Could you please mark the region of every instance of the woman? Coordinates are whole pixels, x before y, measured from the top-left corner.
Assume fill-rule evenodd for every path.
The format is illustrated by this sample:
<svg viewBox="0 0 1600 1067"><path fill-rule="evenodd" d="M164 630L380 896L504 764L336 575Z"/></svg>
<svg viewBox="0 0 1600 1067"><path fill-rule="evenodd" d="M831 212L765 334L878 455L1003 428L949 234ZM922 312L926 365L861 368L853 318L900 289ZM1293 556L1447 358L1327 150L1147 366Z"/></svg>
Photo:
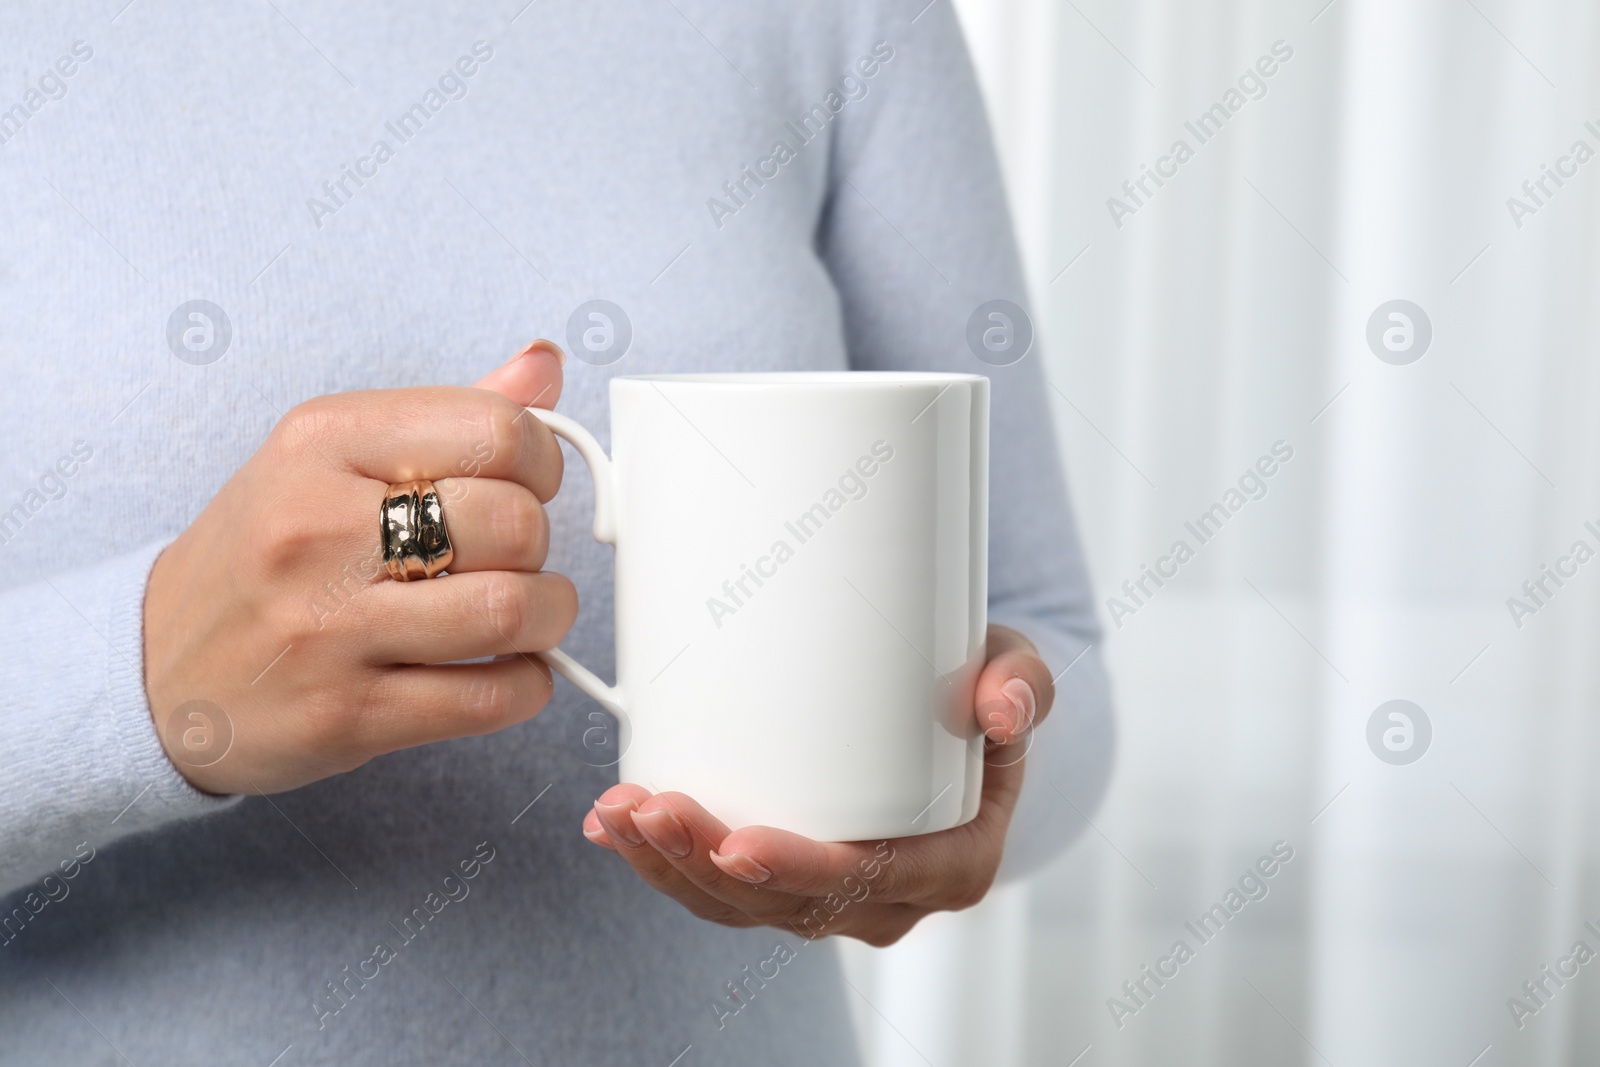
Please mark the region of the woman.
<svg viewBox="0 0 1600 1067"><path fill-rule="evenodd" d="M1109 761L1109 713L1087 586L1058 470L1037 357L991 367L965 341L969 317L987 300L1024 298L995 163L955 18L948 4L715 5L666 2L387 6L365 0L339 5L112 5L92 20L32 2L0 11L8 85L28 87L1 120L4 248L30 250L0 274L1 341L13 386L1 520L12 636L0 723L8 764L0 806L0 1061L195 1063L502 1062L853 1063L846 996L829 944L788 923L865 860L887 857L871 894L820 930L888 945L927 913L978 901L1001 865L1018 874L1060 850L1101 791ZM618 373L849 368L981 371L993 377L990 653L973 708L992 750L980 817L954 831L885 843L819 844L751 827L731 834L692 803L614 780L603 717L528 654L559 643L606 674L611 640L610 554L587 539L588 477L519 406L555 407L603 431L607 379ZM391 482L437 480L457 555L444 579L394 582L377 562L377 506Z"/></svg>

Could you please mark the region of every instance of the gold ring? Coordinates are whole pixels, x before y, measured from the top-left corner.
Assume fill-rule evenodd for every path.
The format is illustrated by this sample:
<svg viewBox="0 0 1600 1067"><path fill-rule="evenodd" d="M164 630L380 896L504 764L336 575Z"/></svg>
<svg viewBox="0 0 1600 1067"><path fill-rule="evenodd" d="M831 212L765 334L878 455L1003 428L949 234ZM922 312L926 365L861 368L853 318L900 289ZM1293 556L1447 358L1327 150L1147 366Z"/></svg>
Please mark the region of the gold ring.
<svg viewBox="0 0 1600 1067"><path fill-rule="evenodd" d="M419 480L389 485L380 509L380 523L384 562L391 577L399 582L435 577L447 568L453 559L453 550L445 523L442 502L431 480Z"/></svg>

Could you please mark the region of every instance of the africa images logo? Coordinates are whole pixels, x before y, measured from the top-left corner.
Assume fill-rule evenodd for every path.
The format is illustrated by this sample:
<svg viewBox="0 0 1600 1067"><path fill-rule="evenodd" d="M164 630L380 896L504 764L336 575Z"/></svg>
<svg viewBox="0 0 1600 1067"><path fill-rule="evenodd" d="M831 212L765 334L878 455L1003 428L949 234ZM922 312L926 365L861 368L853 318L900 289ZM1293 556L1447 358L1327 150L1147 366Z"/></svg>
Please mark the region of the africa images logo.
<svg viewBox="0 0 1600 1067"><path fill-rule="evenodd" d="M1128 217L1136 214L1149 204L1159 190L1179 175L1181 167L1196 157L1197 149L1220 135L1230 120L1244 109L1247 103L1260 100L1268 94L1268 80L1294 57L1294 49L1287 41L1279 39L1271 47L1271 55L1263 55L1237 79L1237 88L1230 86L1219 99L1193 121L1186 121L1183 126L1194 139L1194 146L1183 136L1176 138L1168 152L1155 160L1153 165L1141 163L1139 175L1123 181L1121 189L1123 196L1108 196L1106 203L1111 222L1120 230Z"/></svg>
<svg viewBox="0 0 1600 1067"><path fill-rule="evenodd" d="M420 134L428 123L451 103L463 100L469 93L471 80L494 56L494 47L485 41L479 39L471 46L471 55L462 55L437 78L435 85L429 87L394 119L385 123L383 129L388 136L375 139L366 155L341 165L337 176L322 183L322 197L307 197L306 206L316 229L322 229L325 219L341 211L367 183L377 177L381 168L397 156L398 150Z"/></svg>
<svg viewBox="0 0 1600 1067"><path fill-rule="evenodd" d="M787 136L776 139L769 154L750 165L746 165L731 179L723 183L721 191L727 200L712 195L706 203L712 221L718 230L722 229L727 219L740 211L754 199L756 192L781 175L783 168L797 158L802 150L826 133L832 119L841 113L847 105L864 99L870 91L869 81L897 55L891 45L881 40L874 44L870 54L861 57L820 100L795 119L785 121L783 129Z"/></svg>
<svg viewBox="0 0 1600 1067"><path fill-rule="evenodd" d="M869 493L869 481L895 457L894 448L887 442L879 439L871 446L870 455L864 454L841 474L835 486L830 486L818 501L784 524L785 531L794 538L795 546L785 537L775 539L767 554L757 557L753 567L742 562L738 576L724 581L721 591L724 596L711 595L705 602L715 628L721 629L725 616L735 614L752 599L756 590L778 575L780 567L796 555L796 546L803 545L819 534L824 524L851 502L864 498Z"/></svg>
<svg viewBox="0 0 1600 1067"><path fill-rule="evenodd" d="M169 348L177 359L193 366L206 366L222 358L229 349L233 334L231 320L224 309L211 301L196 299L181 304L170 314L166 328L166 336Z"/></svg>

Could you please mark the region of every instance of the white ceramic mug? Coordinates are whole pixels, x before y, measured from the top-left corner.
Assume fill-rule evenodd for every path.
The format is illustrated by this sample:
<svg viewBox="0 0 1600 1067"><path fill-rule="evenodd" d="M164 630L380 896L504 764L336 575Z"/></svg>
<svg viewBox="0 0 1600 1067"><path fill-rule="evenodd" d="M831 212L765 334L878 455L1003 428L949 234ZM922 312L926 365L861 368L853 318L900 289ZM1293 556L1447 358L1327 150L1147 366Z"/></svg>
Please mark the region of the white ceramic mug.
<svg viewBox="0 0 1600 1067"><path fill-rule="evenodd" d="M615 545L616 685L608 685L559 649L541 654L551 666L620 720L620 780L690 795L729 826L770 825L821 840L877 839L945 830L974 818L980 800L983 740L972 711L975 680L984 660L987 586L988 379L969 374L841 372L672 375L616 378L610 384L612 456L574 420L538 408L529 411L574 446L594 474L596 540Z"/></svg>

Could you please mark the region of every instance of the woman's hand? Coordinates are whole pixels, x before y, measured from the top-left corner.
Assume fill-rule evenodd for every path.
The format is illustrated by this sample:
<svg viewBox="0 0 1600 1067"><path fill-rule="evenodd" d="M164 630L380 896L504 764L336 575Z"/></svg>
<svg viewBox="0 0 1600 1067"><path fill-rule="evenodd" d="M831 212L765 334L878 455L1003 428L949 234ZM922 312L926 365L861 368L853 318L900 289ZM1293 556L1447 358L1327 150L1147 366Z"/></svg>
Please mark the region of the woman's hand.
<svg viewBox="0 0 1600 1067"><path fill-rule="evenodd" d="M1055 693L1049 671L1029 640L1008 627L989 627L988 660L976 684L974 716L986 737L986 761L980 810L973 821L947 831L881 842L822 843L769 827L748 827L732 831L680 792L654 795L638 785L620 784L606 791L585 818L582 831L590 841L620 854L646 882L703 919L734 927L769 926L791 929L806 938L842 933L880 947L894 943L930 912L970 907L985 897L999 867L1007 830L1023 779L1023 760L1033 729L1049 711Z"/></svg>
<svg viewBox="0 0 1600 1067"><path fill-rule="evenodd" d="M525 654L555 647L576 618L576 592L565 576L542 573L549 526L542 506L561 484L562 458L554 436L522 406L553 407L562 387L562 352L550 342L537 342L472 388L444 387L357 392L317 398L294 408L153 567L144 604L145 686L156 728L173 763L198 788L214 793L279 792L357 767L379 754L449 738L495 731L531 717L547 703L552 688L548 668ZM391 482L434 479L455 553L448 575L406 583L389 580L381 558L379 507ZM489 663L453 662L498 655Z"/></svg>

